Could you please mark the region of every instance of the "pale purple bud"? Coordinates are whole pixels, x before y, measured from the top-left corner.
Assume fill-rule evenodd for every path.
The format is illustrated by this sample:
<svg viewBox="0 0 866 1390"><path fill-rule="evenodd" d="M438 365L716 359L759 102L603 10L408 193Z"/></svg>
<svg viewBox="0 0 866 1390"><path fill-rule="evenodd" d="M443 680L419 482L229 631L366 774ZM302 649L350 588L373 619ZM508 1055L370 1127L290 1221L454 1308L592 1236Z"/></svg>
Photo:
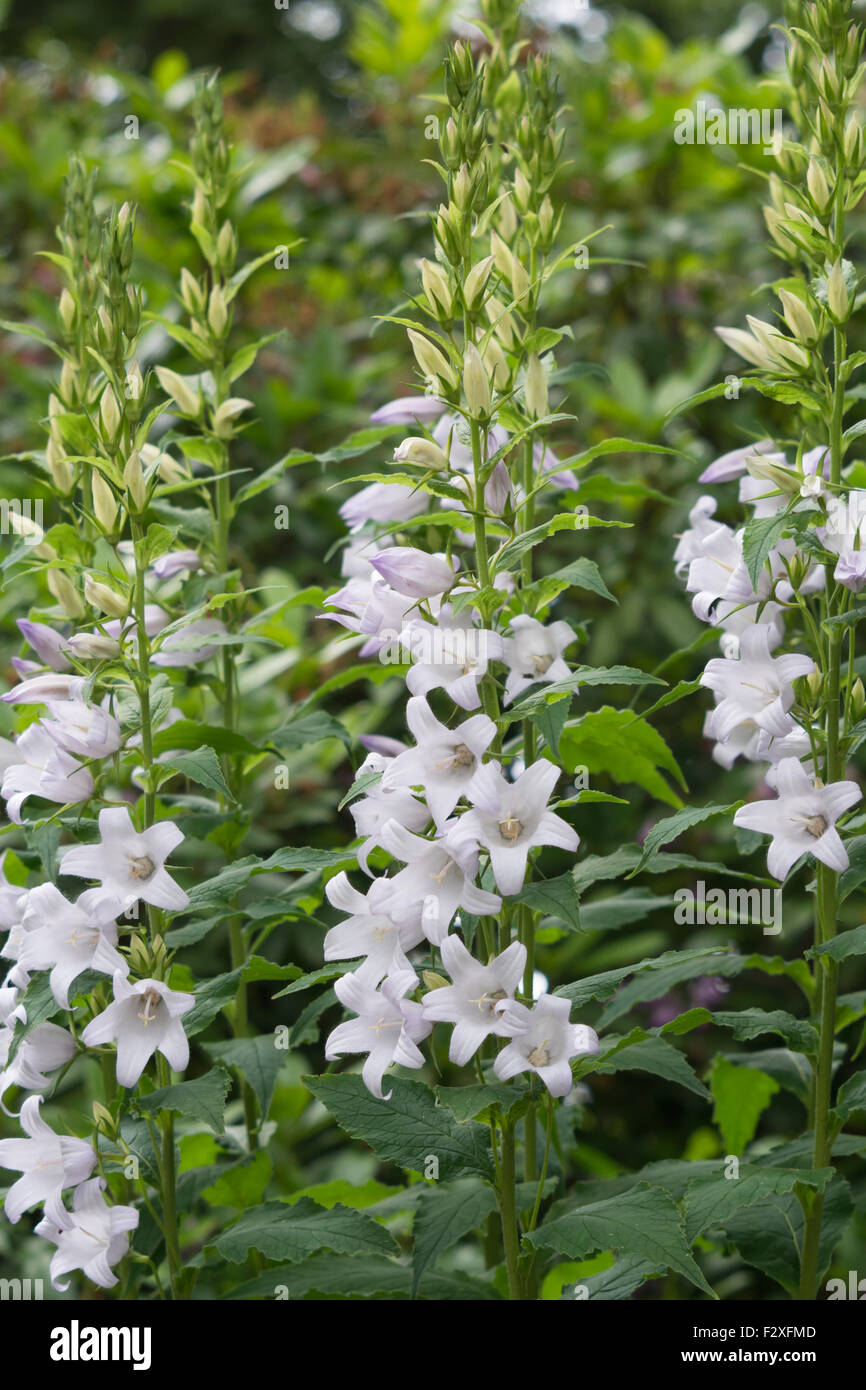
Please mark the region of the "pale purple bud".
<svg viewBox="0 0 866 1390"><path fill-rule="evenodd" d="M438 419L446 409L446 404L434 396L398 397L377 409L370 417L372 423L384 425L410 425L418 421L429 421Z"/></svg>
<svg viewBox="0 0 866 1390"><path fill-rule="evenodd" d="M44 664L56 671L69 671L70 664L62 652L65 639L51 627L22 618L16 621L21 634Z"/></svg>
<svg viewBox="0 0 866 1390"><path fill-rule="evenodd" d="M432 555L413 547L391 547L377 553L371 560L371 565L392 588L402 595L415 598L433 597L449 590L455 581L455 571L444 555Z"/></svg>

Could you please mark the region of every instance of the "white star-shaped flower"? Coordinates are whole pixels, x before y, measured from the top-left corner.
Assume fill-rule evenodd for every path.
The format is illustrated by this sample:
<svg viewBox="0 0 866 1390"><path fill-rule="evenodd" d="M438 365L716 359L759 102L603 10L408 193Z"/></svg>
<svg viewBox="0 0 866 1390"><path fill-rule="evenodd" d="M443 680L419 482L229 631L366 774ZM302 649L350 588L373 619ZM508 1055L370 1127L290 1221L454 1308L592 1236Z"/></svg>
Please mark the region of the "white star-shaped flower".
<svg viewBox="0 0 866 1390"><path fill-rule="evenodd" d="M130 1206L109 1206L102 1194L106 1186L105 1179L97 1177L82 1183L75 1190L72 1213L61 1209L62 1223L47 1215L35 1228L36 1232L56 1245L57 1249L50 1263L50 1274L53 1286L61 1292L69 1288L69 1281L60 1283L61 1276L80 1268L88 1278L102 1288L112 1288L118 1281L111 1268L127 1254L129 1247L129 1232L138 1226L139 1212Z"/></svg>
<svg viewBox="0 0 866 1390"><path fill-rule="evenodd" d="M409 698L406 708L407 723L416 741L416 747L402 752L385 766L381 785L384 790L421 786L434 821L440 830L462 796L471 795L472 780L480 767L483 754L496 736L496 725L484 713L472 716L454 729L449 728L436 719L423 695Z"/></svg>
<svg viewBox="0 0 866 1390"><path fill-rule="evenodd" d="M164 863L168 856L184 838L182 832L172 822L162 821L140 832L135 830L127 806L101 810L98 820L101 840L96 844L71 847L63 856L60 863L60 873L101 881L106 893L118 899L125 908L140 900L172 912L182 911L189 903L188 896L165 870Z"/></svg>
<svg viewBox="0 0 866 1390"><path fill-rule="evenodd" d="M433 1025L424 1019L422 1005L403 997L418 986L415 972L409 969L396 971L385 979L380 990L375 990L356 974L345 975L335 982L334 988L341 1002L359 1016L336 1026L327 1039L325 1056L329 1061L347 1053L368 1053L362 1072L364 1082L370 1092L379 1099L390 1099L391 1092L383 1096L382 1081L386 1069L393 1062L416 1070L424 1064L424 1058L416 1044L429 1035Z"/></svg>
<svg viewBox="0 0 866 1390"><path fill-rule="evenodd" d="M60 1198L63 1189L77 1185L88 1178L96 1162L96 1154L91 1144L82 1139L57 1135L40 1115L41 1096L29 1096L23 1103L18 1117L22 1128L29 1137L0 1140L0 1167L21 1171L22 1177L15 1181L6 1195L4 1207L7 1217L14 1225L26 1211L41 1201L57 1220L62 1209Z"/></svg>
<svg viewBox="0 0 866 1390"><path fill-rule="evenodd" d="M524 1071L535 1072L541 1079L553 1097L563 1097L570 1092L573 1082L570 1060L574 1056L595 1054L600 1050L596 1031L585 1025L573 1025L569 1022L570 1004L566 998L544 993L530 1009L515 1000L506 1005L502 1012L503 1021L517 1036L499 1052L494 1063L494 1072L500 1080L505 1081Z"/></svg>
<svg viewBox="0 0 866 1390"><path fill-rule="evenodd" d="M442 962L454 984L431 990L423 999L424 1015L428 1021L454 1023L449 1050L450 1061L458 1066L465 1066L487 1036L512 1036L515 1030L502 1017L502 1008L513 995L522 976L526 962L526 947L515 941L486 965L474 958L458 936L445 937L441 944Z"/></svg>
<svg viewBox="0 0 866 1390"><path fill-rule="evenodd" d="M839 873L848 868L849 858L835 825L840 816L861 798L858 783L845 780L818 787L796 758L784 758L775 766L774 777L777 793L777 800L756 802L739 808L734 815L735 825L773 836L768 855L768 871L779 880L784 880L791 868L805 852Z"/></svg>
<svg viewBox="0 0 866 1390"><path fill-rule="evenodd" d="M116 1041L117 1049L117 1082L128 1089L135 1085L154 1053L160 1051L174 1071L183 1071L189 1063L189 1043L180 1018L193 1007L195 1000L192 994L173 990L161 981L146 979L130 983L119 970L113 977L114 1001L88 1024L82 1034L82 1040L87 1047Z"/></svg>

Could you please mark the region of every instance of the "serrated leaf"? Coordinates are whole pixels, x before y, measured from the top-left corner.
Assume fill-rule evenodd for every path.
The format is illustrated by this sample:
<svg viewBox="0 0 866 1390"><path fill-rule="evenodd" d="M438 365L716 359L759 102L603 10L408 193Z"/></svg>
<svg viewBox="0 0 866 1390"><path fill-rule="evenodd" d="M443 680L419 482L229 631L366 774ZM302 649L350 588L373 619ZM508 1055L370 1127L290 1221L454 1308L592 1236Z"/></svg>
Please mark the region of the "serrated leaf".
<svg viewBox="0 0 866 1390"><path fill-rule="evenodd" d="M527 884L511 901L522 903L533 909L554 917L565 924L569 930L579 931L581 927L578 898L573 877L570 872L548 880L540 880Z"/></svg>
<svg viewBox="0 0 866 1390"><path fill-rule="evenodd" d="M725 1170L711 1178L699 1178L687 1188L684 1200L686 1236L690 1243L709 1227L725 1226L730 1216L771 1196L792 1193L797 1183L823 1191L833 1174L832 1167L818 1170L755 1165L740 1163L736 1175L726 1176ZM727 1170L728 1166L726 1159L720 1166Z"/></svg>
<svg viewBox="0 0 866 1390"><path fill-rule="evenodd" d="M732 812L744 803L739 802L684 808L673 815L657 822L646 835L642 857L639 862L627 876L632 877L645 868L663 846L678 838L685 830L715 816Z"/></svg>
<svg viewBox="0 0 866 1390"><path fill-rule="evenodd" d="M493 1176L489 1133L480 1126L458 1124L446 1109L437 1105L432 1091L421 1083L396 1077L388 1079L393 1093L388 1101L379 1100L368 1092L360 1075L343 1074L310 1078L305 1082L314 1096L328 1109L342 1129L353 1137L367 1144L380 1157L422 1174L430 1155L438 1160L440 1180L475 1174L488 1178Z"/></svg>
<svg viewBox="0 0 866 1390"><path fill-rule="evenodd" d="M715 1295L690 1252L685 1237L682 1215L668 1194L661 1189L642 1184L633 1191L623 1196L592 1204L542 1225L539 1229L524 1237L524 1241L535 1248L551 1248L573 1259L583 1259L599 1250L613 1249L621 1256L636 1256L656 1268L672 1269L711 1297Z"/></svg>
<svg viewBox="0 0 866 1390"><path fill-rule="evenodd" d="M231 1084L231 1078L223 1067L215 1067L202 1077L173 1084L154 1091L145 1096L136 1096L134 1103L139 1110L157 1114L163 1111L175 1111L187 1119L203 1122L217 1134L222 1134L225 1128L224 1111L226 1095Z"/></svg>
<svg viewBox="0 0 866 1390"><path fill-rule="evenodd" d="M205 1049L211 1057L229 1067L237 1068L252 1088L257 1098L262 1124L267 1118L277 1077L285 1062L287 1054L285 1050L278 1047L276 1034L270 1033L251 1038L240 1038L229 1042L206 1044Z"/></svg>
<svg viewBox="0 0 866 1390"><path fill-rule="evenodd" d="M216 1237L213 1244L221 1256L233 1263L242 1263L253 1248L270 1259L292 1262L304 1260L318 1251L325 1250L349 1254L369 1252L383 1254L397 1253L396 1242L386 1229L361 1213L339 1205L329 1208L319 1206L306 1197L291 1205L280 1201L269 1201L244 1213L239 1220Z"/></svg>
<svg viewBox="0 0 866 1390"><path fill-rule="evenodd" d="M726 1152L736 1155L741 1153L754 1136L761 1115L779 1089L779 1084L773 1077L757 1069L735 1065L718 1054L713 1063L710 1084L715 1103L713 1118L720 1130Z"/></svg>
<svg viewBox="0 0 866 1390"><path fill-rule="evenodd" d="M208 789L216 792L230 802L235 800L225 780L220 762L212 747L204 744L193 751L175 753L172 758L163 760L160 766L183 774L186 778Z"/></svg>
<svg viewBox="0 0 866 1390"><path fill-rule="evenodd" d="M412 1295L416 1294L423 1274L443 1252L455 1246L463 1236L480 1226L497 1207L496 1195L492 1187L471 1179L464 1179L444 1188L432 1187L423 1192L419 1199L413 1224Z"/></svg>

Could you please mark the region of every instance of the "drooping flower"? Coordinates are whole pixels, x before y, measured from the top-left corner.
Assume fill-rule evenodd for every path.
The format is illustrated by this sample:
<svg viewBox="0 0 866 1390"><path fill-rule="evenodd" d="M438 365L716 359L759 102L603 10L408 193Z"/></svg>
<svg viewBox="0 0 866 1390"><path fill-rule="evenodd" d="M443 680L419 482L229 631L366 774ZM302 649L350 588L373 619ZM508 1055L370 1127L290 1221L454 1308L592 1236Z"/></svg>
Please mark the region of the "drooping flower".
<svg viewBox="0 0 866 1390"><path fill-rule="evenodd" d="M151 567L153 573L156 578L164 582L184 572L198 570L201 566L201 560L198 552L190 549L171 551L159 557Z"/></svg>
<svg viewBox="0 0 866 1390"><path fill-rule="evenodd" d="M529 767L512 783L508 782L498 764L488 763L482 767L474 783L472 799L474 808L460 817L449 831L447 839L449 848L458 853L474 842L483 846L488 850L497 887L506 897L517 893L523 885L530 849L547 844L575 852L579 844L579 836L562 818L547 809L547 803L559 777L559 769L542 757Z"/></svg>
<svg viewBox="0 0 866 1390"><path fill-rule="evenodd" d="M6 767L0 785L0 795L6 800L8 818L17 824L21 824L21 808L30 795L61 804L76 804L92 796L94 786L91 774L57 744L39 721L25 728L15 741L16 755L20 760Z"/></svg>
<svg viewBox="0 0 866 1390"><path fill-rule="evenodd" d="M323 952L325 961L339 961L367 957L354 974L375 988L385 976L397 970L410 968L405 954L423 940L420 907L406 907L396 901L392 881L381 878L374 880L364 895L351 885L345 871L328 881L325 889L329 902L340 911L349 914L344 920L329 930L325 936Z"/></svg>
<svg viewBox="0 0 866 1390"><path fill-rule="evenodd" d="M154 1052L159 1051L175 1071L183 1071L189 1063L189 1043L180 1018L193 1007L195 1000L193 994L172 990L162 981L143 979L132 983L118 970L113 977L114 1001L88 1024L81 1035L85 1046L94 1046L114 1041L117 1047L117 1080L120 1085L128 1088L135 1085Z"/></svg>
<svg viewBox="0 0 866 1390"><path fill-rule="evenodd" d="M443 594L453 587L456 577L455 571L444 554L430 554L415 547L403 546L394 546L377 551L371 558L371 565L390 587L403 596L416 599L429 598Z"/></svg>
<svg viewBox="0 0 866 1390"><path fill-rule="evenodd" d="M421 927L428 940L437 945L443 941L458 908L479 916L495 914L501 906L501 898L475 885L478 861L477 847L472 839L458 847L450 842L450 836L431 840L411 833L392 819L381 829L380 842L387 851L408 866L388 880L395 894L395 901L404 907L421 904Z"/></svg>
<svg viewBox="0 0 866 1390"><path fill-rule="evenodd" d="M83 677L57 672L52 672L33 676L26 680L22 681L11 690L0 696L1 701L11 704L24 704L45 703L50 700L69 700L82 698L85 681Z"/></svg>
<svg viewBox="0 0 866 1390"><path fill-rule="evenodd" d="M571 672L561 653L578 639L568 623L560 620L546 625L526 613L513 617L510 626L515 636L504 641L504 659L509 667L509 674L506 680L504 704L509 704L525 689L533 683L542 682L549 683L567 679Z"/></svg>
<svg viewBox="0 0 866 1390"><path fill-rule="evenodd" d="M515 941L486 965L475 959L457 935L450 935L441 942L442 963L454 984L431 990L423 999L424 1015L428 1021L454 1023L449 1049L450 1061L457 1066L465 1066L487 1036L512 1036L515 1030L502 1016L502 1008L513 996L526 965L526 947Z"/></svg>
<svg viewBox="0 0 866 1390"><path fill-rule="evenodd" d="M429 496L419 489L400 483L373 483L363 488L339 507L339 514L351 532L357 532L368 522L388 524L392 522L409 520L425 511L429 503Z"/></svg>
<svg viewBox="0 0 866 1390"><path fill-rule="evenodd" d="M41 1096L30 1096L24 1100L18 1117L28 1139L0 1139L0 1167L21 1171L22 1177L13 1183L6 1196L4 1205L5 1215L15 1225L26 1210L41 1202L59 1224L59 1213L62 1209L61 1194L64 1188L76 1186L89 1178L96 1161L96 1154L91 1144L82 1139L57 1135L40 1115Z"/></svg>
<svg viewBox="0 0 866 1390"><path fill-rule="evenodd" d="M14 1057L9 1062L9 1053L15 1025L0 1030L0 1088L0 1098L10 1086L15 1085L31 1091L44 1090L50 1083L49 1073L55 1071L72 1059L76 1050L75 1041L67 1030L48 1021L40 1024L22 1040ZM20 1018L24 1011L20 1004L15 1012Z"/></svg>
<svg viewBox="0 0 866 1390"><path fill-rule="evenodd" d="M416 1044L429 1035L433 1025L425 1019L422 1005L403 996L418 986L414 969L396 971L385 979L378 991L356 974L348 974L337 980L333 986L340 1001L359 1016L337 1026L327 1037L325 1055L328 1061L347 1053L368 1053L362 1072L364 1082L370 1092L379 1099L390 1099L392 1092L383 1095L382 1084L385 1069L393 1063L416 1069L422 1067L425 1059Z"/></svg>
<svg viewBox="0 0 866 1390"><path fill-rule="evenodd" d="M123 908L120 903L106 896L101 889L88 890L81 894L76 903L70 903L50 881L30 890L23 918L24 929L18 956L20 966L27 971L50 970L50 986L57 1002L64 1010L69 1008L69 987L86 968L112 976L118 971L127 975L129 966L116 949L118 937L115 920Z"/></svg>
<svg viewBox="0 0 866 1390"><path fill-rule="evenodd" d="M384 767L382 782L383 790L421 786L434 821L440 831L462 795L469 795L473 779L481 764L481 757L496 736L496 726L484 713L472 716L454 729L449 728L436 719L423 695L409 698L406 708L407 723L416 741L416 747L402 751Z"/></svg>
<svg viewBox="0 0 866 1390"><path fill-rule="evenodd" d="M40 723L58 746L66 752L79 757L99 759L110 756L120 748L122 741L121 726L105 705L101 707L82 701L47 701L50 718L43 717Z"/></svg>
<svg viewBox="0 0 866 1390"><path fill-rule="evenodd" d="M494 1063L494 1071L499 1080L506 1081L524 1071L536 1072L554 1098L564 1097L571 1091L573 1080L570 1062L571 1057L598 1054L599 1042L595 1031L586 1025L573 1025L569 1022L570 1002L559 996L542 994L531 1009L513 1000L503 1007L502 1020L515 1034L510 1042L498 1053Z"/></svg>
<svg viewBox="0 0 866 1390"><path fill-rule="evenodd" d="M55 1289L64 1292L69 1288L69 1281L61 1283L61 1276L80 1268L88 1278L99 1286L108 1290L119 1282L112 1269L127 1253L129 1248L129 1233L138 1226L139 1212L131 1206L109 1205L103 1195L106 1183L104 1178L96 1177L82 1183L75 1189L72 1213L64 1209L46 1216L36 1227L36 1232L58 1246L50 1264L50 1278Z"/></svg>
<svg viewBox="0 0 866 1390"><path fill-rule="evenodd" d="M354 822L356 834L366 838L358 851L359 862L366 872L369 853L381 842L381 830L392 818L411 831L422 831L427 825L431 816L428 807L403 787L387 788L382 781L371 786L364 796L350 803L349 810ZM370 753L359 769L356 780L369 772L382 772L383 776L390 760L377 753Z"/></svg>
<svg viewBox="0 0 866 1390"><path fill-rule="evenodd" d="M125 908L140 900L172 912L182 911L189 903L188 896L165 870L164 863L168 856L184 838L182 832L172 822L162 821L140 832L134 830L128 806L104 809L100 812L98 820L101 839L97 844L74 846L66 851L60 862L60 873L98 880L109 895L116 897Z"/></svg>
<svg viewBox="0 0 866 1390"><path fill-rule="evenodd" d="M56 672L67 672L70 668L70 663L63 654L66 639L50 626L22 618L15 621L22 635L42 662Z"/></svg>
<svg viewBox="0 0 866 1390"><path fill-rule="evenodd" d="M734 816L734 824L773 837L768 854L768 871L779 880L784 880L791 868L803 854L809 854L837 872L847 870L849 863L848 854L835 826L837 819L860 799L861 793L857 782L845 780L818 787L795 757L781 759L775 769L776 800L751 803L738 809Z"/></svg>

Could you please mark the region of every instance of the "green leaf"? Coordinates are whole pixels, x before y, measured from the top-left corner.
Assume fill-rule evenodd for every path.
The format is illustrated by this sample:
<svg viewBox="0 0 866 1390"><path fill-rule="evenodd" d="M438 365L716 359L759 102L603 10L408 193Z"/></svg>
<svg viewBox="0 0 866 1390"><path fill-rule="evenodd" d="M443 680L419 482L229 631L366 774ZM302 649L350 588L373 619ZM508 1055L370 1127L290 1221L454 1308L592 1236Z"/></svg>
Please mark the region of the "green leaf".
<svg viewBox="0 0 866 1390"><path fill-rule="evenodd" d="M609 590L602 577L598 565L587 557L581 557L553 573L550 578L563 583L569 587L575 587L594 593L613 603L619 602Z"/></svg>
<svg viewBox="0 0 866 1390"><path fill-rule="evenodd" d="M552 879L535 881L528 884L510 901L519 902L553 917L564 923L569 930L579 931L581 927L578 896L572 874L567 873Z"/></svg>
<svg viewBox="0 0 866 1390"><path fill-rule="evenodd" d="M646 835L642 858L627 877L632 877L645 868L663 846L678 838L685 830L715 816L732 812L742 805L742 801L732 803L686 808L657 822Z"/></svg>
<svg viewBox="0 0 866 1390"><path fill-rule="evenodd" d="M735 1155L741 1153L754 1136L761 1116L779 1089L779 1084L769 1075L759 1070L733 1064L718 1054L714 1060L710 1080L710 1086L715 1102L713 1118L721 1133L726 1152Z"/></svg>
<svg viewBox="0 0 866 1390"><path fill-rule="evenodd" d="M846 845L849 861L849 866L840 876L838 884L839 902L843 901L866 881L866 836L858 836L848 841Z"/></svg>
<svg viewBox="0 0 866 1390"><path fill-rule="evenodd" d="M594 527L608 527L629 528L632 524L608 519L604 520L581 512L561 513L547 522L521 534L505 544L493 559L491 566L492 575L505 571L513 571L517 569L523 556L552 535L564 530L582 530Z"/></svg>
<svg viewBox="0 0 866 1390"><path fill-rule="evenodd" d="M659 799L680 808L682 802L658 770L668 771L684 787L683 774L662 736L641 718L629 710L620 710L605 706L588 713L578 722L567 724L560 738L560 755L567 771L585 767L592 776L607 774L620 783L635 783Z"/></svg>
<svg viewBox="0 0 866 1390"><path fill-rule="evenodd" d="M443 1107L437 1105L433 1092L421 1083L396 1077L389 1080L392 1093L388 1101L379 1100L368 1092L360 1075L341 1074L307 1078L306 1083L314 1096L328 1109L342 1129L354 1138L367 1144L380 1157L416 1172L423 1173L430 1157L438 1160L440 1180L474 1174L492 1179L493 1173L489 1133L480 1126L458 1124Z"/></svg>
<svg viewBox="0 0 866 1390"><path fill-rule="evenodd" d="M733 973L742 968L742 958L730 951L699 949L666 952L659 956L645 958L637 962L586 977L557 988L554 992L579 1006L593 999L604 1000L615 994L628 976L646 971L653 972L653 981L649 988L655 989L655 972L663 972L658 994L650 993L647 997L654 998L666 992L675 983L706 973ZM610 1008L610 1017L605 1016L606 1023L623 1013L632 1005L629 1001L621 1008L618 998Z"/></svg>
<svg viewBox="0 0 866 1390"><path fill-rule="evenodd" d="M866 955L866 922L857 927L842 932L834 938L815 947L806 949L804 953L807 958L812 958L822 956L828 956L836 962L840 962L852 956Z"/></svg>
<svg viewBox="0 0 866 1390"><path fill-rule="evenodd" d="M667 1268L679 1273L710 1297L716 1297L690 1252L686 1242L682 1215L669 1195L661 1189L642 1184L628 1194L586 1206L546 1223L523 1239L534 1248L548 1247L573 1259L584 1259L598 1250L614 1249L619 1256L636 1256L656 1268Z"/></svg>
<svg viewBox="0 0 866 1390"><path fill-rule="evenodd" d="M286 1051L277 1046L277 1037L273 1033L250 1038L240 1038L233 1041L205 1045L205 1049L211 1057L229 1067L237 1068L252 1088L258 1101L261 1121L265 1121L268 1115L277 1077L286 1060Z"/></svg>
<svg viewBox="0 0 866 1390"><path fill-rule="evenodd" d="M223 1067L215 1067L210 1071L197 1079L176 1083L156 1090L145 1096L135 1096L134 1103L140 1111L157 1114L163 1111L175 1111L187 1119L204 1123L217 1134L223 1134L225 1127L224 1108L226 1095L232 1080Z"/></svg>
<svg viewBox="0 0 866 1390"><path fill-rule="evenodd" d="M635 888L607 897L597 899L589 903L582 902L580 908L581 930L585 932L615 930L642 920L661 908L669 908L675 901L674 897L653 894L643 889Z"/></svg>
<svg viewBox="0 0 866 1390"><path fill-rule="evenodd" d="M564 460L561 466L563 470L576 470L584 467L595 458L615 453L636 453L675 454L677 450L665 446L623 438L607 438L579 454Z"/></svg>
<svg viewBox="0 0 866 1390"><path fill-rule="evenodd" d="M691 1243L708 1228L718 1226L724 1227L732 1215L772 1196L794 1192L795 1185L800 1184L823 1191L833 1174L832 1167L819 1170L765 1166L740 1163L735 1176L726 1176L724 1171L710 1178L699 1178L687 1188L684 1201L687 1240Z"/></svg>
<svg viewBox="0 0 866 1390"><path fill-rule="evenodd" d="M176 754L172 759L163 761L160 766L181 773L190 780L225 797L228 801L233 802L234 798L225 780L220 762L212 747L205 744L193 750Z"/></svg>
<svg viewBox="0 0 866 1390"><path fill-rule="evenodd" d="M567 1285L563 1287L561 1301L574 1301L580 1293L580 1299L589 1299L594 1303L600 1301L624 1301L646 1281L659 1273L658 1267L638 1256L626 1256L616 1260L611 1267L597 1274L583 1277L578 1285Z"/></svg>
<svg viewBox="0 0 866 1390"><path fill-rule="evenodd" d="M835 1112L845 1123L856 1113L866 1111L866 1071L861 1071L847 1080L840 1089L836 1101Z"/></svg>
<svg viewBox="0 0 866 1390"><path fill-rule="evenodd" d="M270 740L282 754L331 738L339 739L349 751L352 745L352 736L343 724L332 716L321 710L313 710L291 720L273 733Z"/></svg>
<svg viewBox="0 0 866 1390"><path fill-rule="evenodd" d="M439 1101L450 1109L458 1123L463 1124L480 1116L493 1107L497 1105L506 1116L525 1099L526 1089L518 1085L507 1085L503 1083L478 1083L464 1086L436 1086L436 1094Z"/></svg>
<svg viewBox="0 0 866 1390"><path fill-rule="evenodd" d="M261 1149L245 1162L231 1165L217 1177L216 1181L202 1190L201 1195L208 1204L214 1207L228 1207L243 1210L260 1204L272 1173L272 1162L266 1150Z"/></svg>
<svg viewBox="0 0 866 1390"><path fill-rule="evenodd" d="M796 1018L782 1010L766 1011L756 1008L739 1011L713 1011L710 1018L715 1025L732 1031L737 1041L745 1041L769 1033L775 1033L781 1036L787 1045L794 1050L810 1055L817 1054L819 1041L817 1032L810 1023Z"/></svg>
<svg viewBox="0 0 866 1390"><path fill-rule="evenodd" d="M269 1201L244 1213L235 1223L215 1238L213 1244L222 1257L233 1263L243 1263L251 1249L257 1250L270 1259L293 1262L304 1260L318 1251L325 1250L350 1254L369 1252L381 1254L397 1253L396 1242L386 1229L361 1213L339 1205L329 1208L321 1207L306 1197L291 1205L278 1201Z"/></svg>
<svg viewBox="0 0 866 1390"><path fill-rule="evenodd" d="M609 1073L626 1070L645 1071L686 1088L704 1100L709 1100L709 1094L705 1086L700 1082L683 1054L662 1037L649 1035L642 1029L636 1027L631 1034L617 1040L604 1053L579 1061L577 1076L582 1077L594 1073Z"/></svg>
<svg viewBox="0 0 866 1390"><path fill-rule="evenodd" d="M182 1017L184 1029L188 1037L192 1037L207 1027L221 1010L234 999L243 974L241 968L213 977L196 986L194 993L196 1002L193 1008ZM230 1079L227 1073L223 1073L228 1083Z"/></svg>
<svg viewBox="0 0 866 1390"><path fill-rule="evenodd" d="M415 1297L424 1272L444 1251L454 1248L463 1236L481 1226L488 1216L497 1209L496 1195L492 1187L471 1179L464 1179L445 1188L430 1187L422 1193L419 1199L413 1224L413 1239L412 1293Z"/></svg>
<svg viewBox="0 0 866 1390"><path fill-rule="evenodd" d="M559 696L569 694L583 686L624 684L631 685L665 684L657 678L631 667L615 666L607 668L578 667L568 679L545 685L539 692L521 697L509 710L503 712L503 718L510 720L527 717ZM630 712L620 712L629 714L632 720L638 719Z"/></svg>
<svg viewBox="0 0 866 1390"><path fill-rule="evenodd" d="M726 1232L743 1259L776 1281L795 1298L798 1290L804 1221L801 1205L795 1194L786 1194L758 1203L727 1220ZM823 1204L818 1261L818 1283L822 1283L835 1248L848 1226L853 1208L848 1184L837 1176L828 1186Z"/></svg>
<svg viewBox="0 0 866 1390"><path fill-rule="evenodd" d="M305 450L294 449L238 489L232 500L232 505L235 512L245 503L268 489L280 480L287 469L312 460L314 455Z"/></svg>
<svg viewBox="0 0 866 1390"><path fill-rule="evenodd" d="M769 517L753 517L746 525L743 535L743 555L753 588L757 589L760 576L771 550L791 523L788 513L784 511Z"/></svg>
<svg viewBox="0 0 866 1390"><path fill-rule="evenodd" d="M387 439L394 437L396 431L403 427L393 426L370 427L354 433L341 445L316 455L318 461L325 464L338 463L366 453Z"/></svg>
<svg viewBox="0 0 866 1390"><path fill-rule="evenodd" d="M206 745L219 754L240 755L256 754L260 751L257 745L239 733L222 727L202 724L192 720L181 719L157 733L154 738L154 753L157 757L164 752L176 750L192 751Z"/></svg>
<svg viewBox="0 0 866 1390"><path fill-rule="evenodd" d="M223 1296L229 1299L274 1299L277 1289L282 1297L303 1299L306 1294L315 1293L327 1298L332 1296L363 1300L385 1295L390 1300L408 1300L411 1295L411 1270L404 1265L380 1255L315 1255L298 1264L274 1267L262 1274L234 1288ZM439 1274L430 1270L422 1279L419 1294L420 1298L441 1301L497 1301L501 1298L493 1284L459 1274Z"/></svg>

